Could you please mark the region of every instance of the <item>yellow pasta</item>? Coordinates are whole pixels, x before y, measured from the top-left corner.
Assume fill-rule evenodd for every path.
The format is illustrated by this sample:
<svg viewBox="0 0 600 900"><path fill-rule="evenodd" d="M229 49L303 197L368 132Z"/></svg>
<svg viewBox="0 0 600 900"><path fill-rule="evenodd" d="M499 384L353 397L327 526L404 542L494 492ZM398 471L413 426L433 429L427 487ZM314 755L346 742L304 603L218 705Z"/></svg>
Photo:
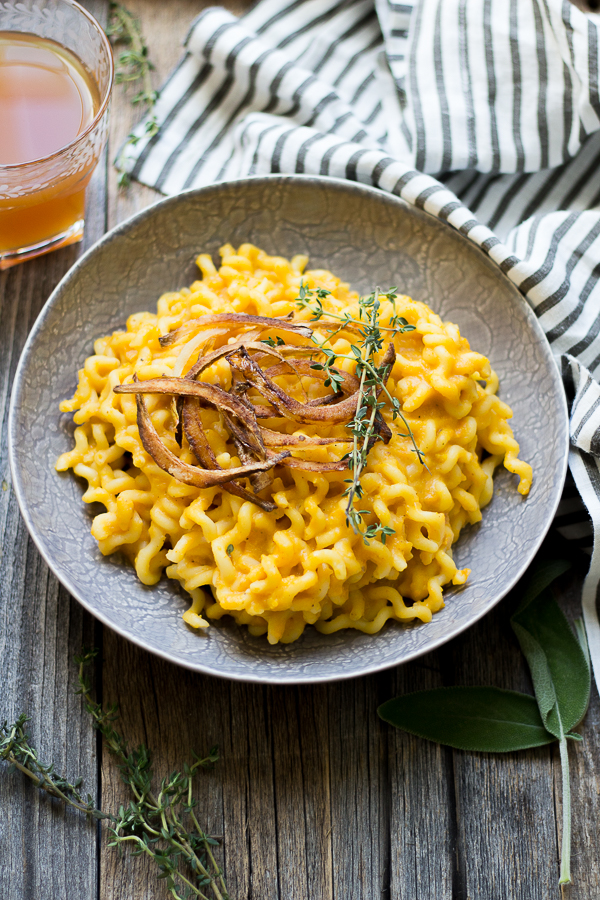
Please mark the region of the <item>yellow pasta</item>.
<svg viewBox="0 0 600 900"><path fill-rule="evenodd" d="M161 469L144 449L138 432L135 395L113 393L115 385L167 375L185 375L208 340L214 348L231 339L217 328L184 344L162 346L159 337L201 316L225 311L309 321L311 312L295 307L301 283L332 292L322 303L327 312L358 314L358 297L338 277L325 270L304 271L308 258L296 255L290 262L245 243L236 250L228 244L221 249L222 262L218 271L207 254L197 257L202 278L187 288L161 296L156 313L136 313L128 319L126 330L98 339L80 374L75 396L60 407L75 414L75 447L57 460L58 471L70 469L88 482L83 501L103 503L106 511L96 516L91 530L103 554L121 551L131 560L142 583L154 585L165 571L191 595L192 604L182 617L190 627L205 629L211 620L230 615L254 635L266 634L270 643L295 641L309 624L326 634L350 627L374 635L389 620L427 622L444 605L443 587L465 583L470 570L457 570L451 550L464 526L478 522L493 493L493 471L501 464L518 477L518 491L525 496L531 486L532 468L518 457L519 448L508 422L512 410L496 396L498 380L485 356L472 351L456 325L443 322L428 306L405 297L382 301L380 319L383 326L397 312L416 330L394 336L396 359L386 387L399 401L426 464L420 464L411 442L386 407L381 412L394 433L390 442L373 445L363 477L360 506L394 531L384 543L380 536L367 543L346 524L344 490L348 471L316 472L277 467L271 491L276 510L269 512L218 487L198 488L183 484ZM148 394L146 400L152 423L168 449L188 465L198 463L184 438L181 448L175 438L173 402L167 395ZM218 411L209 407L200 413L207 438L221 468L243 465ZM323 382L289 372L276 378L285 391L303 402L323 395ZM342 425L305 424L277 419L277 430L308 436L342 437L348 434ZM339 459L348 447L337 443L292 451L295 456L322 462ZM202 373L202 380L228 389L231 384L230 364L222 358ZM349 354L351 338L343 330L327 343L337 355ZM328 339L317 323L313 325L317 339ZM344 360L338 367L352 373L354 364ZM276 329L260 337L277 337Z"/></svg>

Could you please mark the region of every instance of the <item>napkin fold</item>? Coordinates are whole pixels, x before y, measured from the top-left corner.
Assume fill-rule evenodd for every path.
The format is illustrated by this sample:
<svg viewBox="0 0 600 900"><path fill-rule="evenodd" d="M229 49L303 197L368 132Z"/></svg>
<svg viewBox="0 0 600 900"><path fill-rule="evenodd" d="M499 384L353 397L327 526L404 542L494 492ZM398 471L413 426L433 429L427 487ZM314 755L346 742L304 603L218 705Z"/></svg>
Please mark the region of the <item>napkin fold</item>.
<svg viewBox="0 0 600 900"><path fill-rule="evenodd" d="M138 143L124 146L119 163L134 178L167 194L241 176L279 172L330 175L359 181L388 191L448 222L485 251L527 298L539 319L566 380L572 385L570 473L586 509L569 481L555 522L560 531L585 549L594 546L583 592L583 609L596 681L600 685L600 629L597 606L600 577L600 260L600 16L584 13L565 0L326 0L263 0L239 19L219 7L206 10L192 24L181 61L163 87L155 111L160 130L150 138L142 121L136 132Z"/></svg>

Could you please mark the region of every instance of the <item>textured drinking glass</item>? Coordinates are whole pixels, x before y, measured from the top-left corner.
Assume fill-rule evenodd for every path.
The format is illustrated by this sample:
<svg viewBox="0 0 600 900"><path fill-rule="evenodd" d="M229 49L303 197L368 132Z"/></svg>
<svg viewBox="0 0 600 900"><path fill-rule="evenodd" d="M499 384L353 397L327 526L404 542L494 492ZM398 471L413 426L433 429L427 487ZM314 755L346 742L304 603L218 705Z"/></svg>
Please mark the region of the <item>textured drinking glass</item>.
<svg viewBox="0 0 600 900"><path fill-rule="evenodd" d="M114 74L113 54L108 39L97 21L74 0L19 0L15 2L0 1L0 33L15 33L15 40L31 37L53 41L76 57L93 86L96 99L92 120L83 130L57 150L44 157L0 166L0 270L82 239L84 226L85 190L106 141L108 126L109 103Z"/></svg>

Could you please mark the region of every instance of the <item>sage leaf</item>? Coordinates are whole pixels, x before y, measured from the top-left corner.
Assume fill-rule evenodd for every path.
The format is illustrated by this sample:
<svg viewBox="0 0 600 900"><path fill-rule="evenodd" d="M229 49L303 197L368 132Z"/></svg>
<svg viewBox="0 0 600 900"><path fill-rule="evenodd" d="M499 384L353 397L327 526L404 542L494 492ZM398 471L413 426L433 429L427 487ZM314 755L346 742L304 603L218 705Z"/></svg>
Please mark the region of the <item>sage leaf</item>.
<svg viewBox="0 0 600 900"><path fill-rule="evenodd" d="M577 740L578 736L568 733L583 719L588 707L591 683L591 675L585 630L576 625L577 637L573 633L565 616L549 590L550 583L570 566L566 562L538 562L530 576L521 604L511 619L511 623L530 668L536 698L545 728L558 738L561 764L563 819L559 884L569 884L571 880L570 865L571 843L571 797L567 737Z"/></svg>
<svg viewBox="0 0 600 900"><path fill-rule="evenodd" d="M577 618L574 622L575 631L580 644L581 644L588 666L591 667L589 645L588 646L587 635L584 623L582 618Z"/></svg>
<svg viewBox="0 0 600 900"><path fill-rule="evenodd" d="M450 687L408 694L386 702L378 710L380 717L394 726L421 737L459 749L483 752L506 752L545 745L558 739L562 773L563 815L560 884L570 883L571 805L567 738L580 741L581 736L571 731L582 719L587 709L591 684L589 653L585 631L582 622L575 622L576 636L549 590L550 583L570 567L569 563L559 560L537 562L530 572L520 606L510 621L530 667L536 697L492 687Z"/></svg>
<svg viewBox="0 0 600 900"><path fill-rule="evenodd" d="M555 580L561 575L565 573L571 567L571 563L565 560L559 559L555 560L541 559L534 562L528 571L525 580L525 586L520 606L517 611L517 613L521 611L540 594Z"/></svg>
<svg viewBox="0 0 600 900"><path fill-rule="evenodd" d="M462 750L489 752L507 752L541 746L554 741L555 737L545 728L535 699L529 695L492 687L455 686L406 694L386 702L378 708L378 716L392 725L415 735Z"/></svg>
<svg viewBox="0 0 600 900"><path fill-rule="evenodd" d="M544 725L559 740L581 721L586 712L589 700L591 682L590 667L582 645L571 629L566 617L547 588L549 574L558 569L558 564L552 563L542 570L534 573L534 581L526 591L522 603L511 619L511 625L518 639L531 671L535 694Z"/></svg>

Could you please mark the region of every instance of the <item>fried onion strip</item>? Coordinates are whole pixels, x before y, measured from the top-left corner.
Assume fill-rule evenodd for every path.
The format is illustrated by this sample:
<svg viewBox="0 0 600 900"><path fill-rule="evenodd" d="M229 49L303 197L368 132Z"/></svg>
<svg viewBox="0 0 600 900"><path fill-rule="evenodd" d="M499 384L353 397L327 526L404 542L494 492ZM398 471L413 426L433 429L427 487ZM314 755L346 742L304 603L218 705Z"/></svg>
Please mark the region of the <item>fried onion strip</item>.
<svg viewBox="0 0 600 900"><path fill-rule="evenodd" d="M219 465L205 433L200 416L199 402L197 398L187 397L183 400L182 420L184 431L189 444L194 454L204 468L212 470L219 470L223 467ZM277 507L272 502L253 495L235 481L230 481L222 485L223 489L236 496L255 503L265 511L272 511Z"/></svg>
<svg viewBox="0 0 600 900"><path fill-rule="evenodd" d="M264 373L243 347L234 354L239 363L230 360L230 365L236 365L245 377L273 407L280 416L305 423L316 422L325 422L332 424L349 421L355 414L359 397L358 390L335 405L316 407L301 403L290 397L270 379ZM383 371L383 384L388 379L395 357L394 345L390 343L379 368ZM264 418L255 407L256 415Z"/></svg>
<svg viewBox="0 0 600 900"><path fill-rule="evenodd" d="M138 393L136 397L138 428L142 445L160 468L182 483L201 488L223 485L238 477L244 477L256 472L263 471L279 463L289 455L289 451L285 451L264 461L257 462L251 465L222 470L210 470L189 465L181 460L166 447L160 438L153 424L142 394Z"/></svg>
<svg viewBox="0 0 600 900"><path fill-rule="evenodd" d="M326 368L316 368L312 360L296 355L286 359L287 353L318 352L317 348L281 344L274 347L254 340L258 333L254 331L244 338L201 356L184 377L165 376L140 382L135 374L133 382L115 386L115 393L136 393L138 429L143 446L159 467L181 482L201 488L219 485L231 493L268 511L276 509L274 504L257 496L258 492L270 486L273 480L273 468L277 465L315 472L345 471L348 467L348 458L326 462L298 459L285 450L276 453L267 448L295 447L302 448L352 442L352 437L334 437L324 438L285 434L258 425L257 418L283 417L301 423L347 424L355 415L360 395L360 384L356 375L331 368L340 378L339 389L329 395L301 403L286 393L272 379L292 371L298 378L309 377L324 382L330 377ZM143 396L147 393L171 394L174 420L177 427L181 408L181 423L188 443L202 467L193 466L183 462L165 446L154 427ZM243 465L225 470L219 465L204 430L200 412L200 405L214 407L222 416ZM310 329L292 322L230 313L202 317L202 325L215 325L221 322L243 325L273 325L302 334L311 333ZM228 360L234 378L231 391L195 379L208 367L223 357ZM383 389L395 360L395 349L390 341L379 367ZM392 432L378 409L374 421L375 431L370 446L379 438L388 444ZM245 395L253 387L270 405L253 405ZM280 361L263 371L256 360L270 356ZM251 493L235 481L240 477L248 477L256 494Z"/></svg>
<svg viewBox="0 0 600 900"><path fill-rule="evenodd" d="M256 363L250 357L243 347L235 355L235 361L230 357L229 364L238 368L248 382L254 386L258 391L271 405L275 411L275 415L304 423L311 422L325 421L331 423L346 421L353 416L356 410L358 399L358 392L354 394L332 407L312 407L307 404L301 403L292 398L270 379L264 373ZM259 410L255 407L256 416L260 415Z"/></svg>
<svg viewBox="0 0 600 900"><path fill-rule="evenodd" d="M392 431L384 420L380 410L378 410L375 417L374 424L374 429L384 443L388 444L392 437Z"/></svg>
<svg viewBox="0 0 600 900"><path fill-rule="evenodd" d="M203 382L192 381L186 378L162 377L118 385L114 389L115 393L149 393L172 394L179 396L190 396L195 397L219 409L224 409L231 413L242 421L248 430L247 442L251 449L259 455L264 454L264 445L253 412L237 397L216 386Z"/></svg>
<svg viewBox="0 0 600 900"><path fill-rule="evenodd" d="M273 378L287 373L285 367L293 362L296 371L305 376L314 378L318 380L325 381L329 378L326 370L313 368L313 364L310 360L304 359L294 359L292 360L285 360L286 363L273 365L265 370L264 374L269 378ZM359 381L355 375L346 372L335 367L331 367L331 371L342 378L340 389L341 393L348 395L356 392L359 387Z"/></svg>
<svg viewBox="0 0 600 900"><path fill-rule="evenodd" d="M348 465L347 460L331 461L323 462L299 459L291 456L285 459L280 461L279 465L314 472L322 472L343 471L348 469Z"/></svg>
<svg viewBox="0 0 600 900"><path fill-rule="evenodd" d="M201 332L193 338L185 343L180 349L175 361L172 374L179 377L183 375L183 371L187 364L197 351L203 356L210 352L210 348L215 337L219 329L214 329L207 332ZM252 341L261 334L260 330L249 331L245 336L245 341ZM227 329L220 329L223 333L227 334Z"/></svg>
<svg viewBox="0 0 600 900"><path fill-rule="evenodd" d="M238 426L234 418L227 413L222 411L224 422L229 431L241 461L244 464L251 464L253 460L253 456L248 447L245 436L244 430ZM271 469L265 472L260 472L250 476L250 481L253 489L257 494L269 487L273 481L273 470ZM264 454L259 456L259 460L267 458L267 452L264 448Z"/></svg>
<svg viewBox="0 0 600 900"><path fill-rule="evenodd" d="M265 447L279 447L288 446L301 448L306 447L321 446L339 443L349 443L354 439L350 437L332 437L328 438L308 437L301 435L292 435L275 431L259 425L259 427L264 440Z"/></svg>
<svg viewBox="0 0 600 900"><path fill-rule="evenodd" d="M284 319L273 317L255 316L238 313L219 313L199 317L181 326L173 331L159 337L159 341L162 347L171 345L207 326L217 326L223 324L240 327L261 325L266 329L278 329L295 333L311 338L312 328L306 323L299 323Z"/></svg>

